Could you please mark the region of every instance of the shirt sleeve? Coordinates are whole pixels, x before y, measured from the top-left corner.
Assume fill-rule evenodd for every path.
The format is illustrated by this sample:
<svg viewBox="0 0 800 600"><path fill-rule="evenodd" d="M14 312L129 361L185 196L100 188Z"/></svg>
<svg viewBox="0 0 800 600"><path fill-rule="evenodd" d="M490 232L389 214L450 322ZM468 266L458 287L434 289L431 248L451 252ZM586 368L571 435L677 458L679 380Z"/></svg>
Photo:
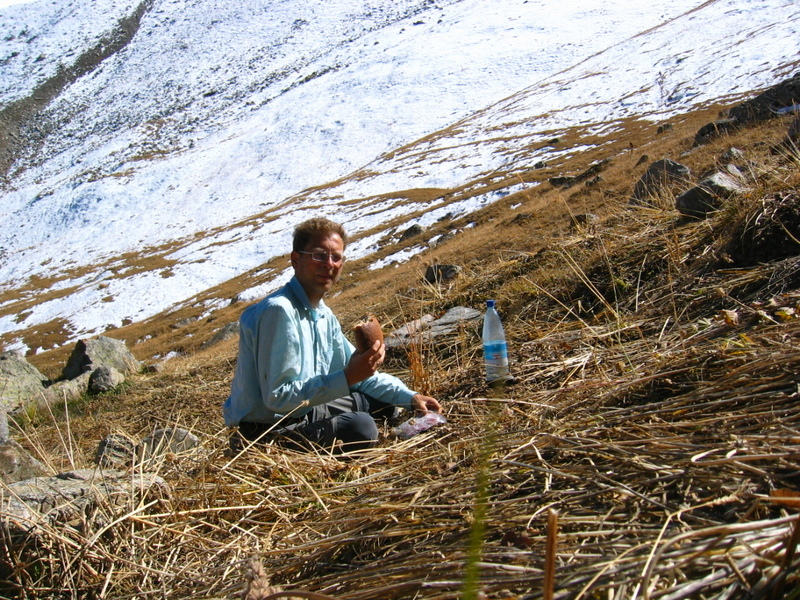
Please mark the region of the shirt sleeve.
<svg viewBox="0 0 800 600"><path fill-rule="evenodd" d="M411 408L411 400L415 393L408 388L400 379L389 374L378 371L377 373L353 386L355 390L361 392L386 403L406 408ZM349 349L348 358L355 351L355 347L342 334L345 346Z"/></svg>

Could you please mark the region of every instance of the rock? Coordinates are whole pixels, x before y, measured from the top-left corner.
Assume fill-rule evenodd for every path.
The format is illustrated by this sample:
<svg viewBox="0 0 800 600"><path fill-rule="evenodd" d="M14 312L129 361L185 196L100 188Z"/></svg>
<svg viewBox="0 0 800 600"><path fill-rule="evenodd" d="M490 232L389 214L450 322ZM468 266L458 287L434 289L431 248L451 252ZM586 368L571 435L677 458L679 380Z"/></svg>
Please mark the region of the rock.
<svg viewBox="0 0 800 600"><path fill-rule="evenodd" d="M89 391L89 382L92 372L88 371L73 379L57 382L44 390L43 397L47 404L63 403L79 399Z"/></svg>
<svg viewBox="0 0 800 600"><path fill-rule="evenodd" d="M427 328L430 323L436 319L433 315L427 314L420 318L405 324L385 337L384 341L387 348L394 348L403 346L410 343L423 331Z"/></svg>
<svg viewBox="0 0 800 600"><path fill-rule="evenodd" d="M200 441L198 437L185 429L179 428L166 428L156 430L150 435L143 439L138 450L143 460L148 461L163 456L168 453L174 453L176 454L188 452L200 446Z"/></svg>
<svg viewBox="0 0 800 600"><path fill-rule="evenodd" d="M433 248L441 245L449 240L453 239L459 231L457 230L451 230L453 231L448 231L440 235L430 239L428 242L429 247Z"/></svg>
<svg viewBox="0 0 800 600"><path fill-rule="evenodd" d="M424 230L420 225L414 224L404 231L400 237L399 242L403 242L408 240L421 234Z"/></svg>
<svg viewBox="0 0 800 600"><path fill-rule="evenodd" d="M48 475L53 472L49 470L38 460L34 457L25 449L15 441L8 439L0 445L0 481L7 484L29 479L35 477L39 477Z"/></svg>
<svg viewBox="0 0 800 600"><path fill-rule="evenodd" d="M573 231L584 230L592 230L600 218L596 214L586 213L584 214L571 214L570 217L571 227Z"/></svg>
<svg viewBox="0 0 800 600"><path fill-rule="evenodd" d="M201 348L204 349L230 339L238 335L240 330L239 321L228 323L221 328L208 340L201 345Z"/></svg>
<svg viewBox="0 0 800 600"><path fill-rule="evenodd" d="M61 379L73 379L86 372L102 366L112 367L124 374L137 373L141 368L140 363L127 348L124 341L104 336L99 337L78 342L62 372Z"/></svg>
<svg viewBox="0 0 800 600"><path fill-rule="evenodd" d="M739 127L739 123L733 119L722 119L707 124L701 127L696 134L694 140L694 146L703 145L724 134L733 132Z"/></svg>
<svg viewBox="0 0 800 600"><path fill-rule="evenodd" d="M156 362L146 365L142 370L146 373L162 373L166 372L167 368L167 364L168 360L164 360Z"/></svg>
<svg viewBox="0 0 800 600"><path fill-rule="evenodd" d="M676 190L686 185L691 173L690 169L683 164L667 159L662 159L651 164L634 187L630 203L637 205L652 205L654 200L660 197L674 194Z"/></svg>
<svg viewBox="0 0 800 600"><path fill-rule="evenodd" d="M468 307L458 306L450 309L440 318L429 323L429 333L434 337L455 332L459 325L467 321L470 321L482 317L482 312Z"/></svg>
<svg viewBox="0 0 800 600"><path fill-rule="evenodd" d="M438 337L453 333L465 322L474 320L483 316L480 311L467 307L460 306L449 309L442 317L436 319L431 315L426 315L421 318L402 326L385 337L385 343L388 349L402 348L415 343L429 343Z"/></svg>
<svg viewBox="0 0 800 600"><path fill-rule="evenodd" d="M5 410L0 408L0 444L5 442L9 440L10 438L8 420L7 414Z"/></svg>
<svg viewBox="0 0 800 600"><path fill-rule="evenodd" d="M95 462L98 466L106 468L122 469L130 467L133 463L137 455L137 443L129 437L123 434L111 434L102 440L98 446L95 457Z"/></svg>
<svg viewBox="0 0 800 600"><path fill-rule="evenodd" d="M723 166L724 172L731 176L738 181L745 181L745 175L735 164L729 163Z"/></svg>
<svg viewBox="0 0 800 600"><path fill-rule="evenodd" d="M112 391L125 381L125 376L113 367L101 366L91 372L88 384L88 388L91 393L97 394Z"/></svg>
<svg viewBox="0 0 800 600"><path fill-rule="evenodd" d="M728 118L713 122L702 127L695 136L694 145L702 145L721 135L735 130L745 125L770 119L796 110L798 97L800 99L800 73L772 87L753 98L733 107L728 113Z"/></svg>
<svg viewBox="0 0 800 600"><path fill-rule="evenodd" d="M101 441L97 449L95 459L96 464L101 467L122 469L131 467L138 460L141 464L149 466L157 459L164 457L168 454L176 454L185 453L200 447L200 441L198 437L187 430L180 428L161 428L146 437L138 444L131 438L123 434L111 434Z"/></svg>
<svg viewBox="0 0 800 600"><path fill-rule="evenodd" d="M594 164L578 175L572 176L562 176L549 178L549 183L555 187L559 187L565 189L570 187L578 183L591 179L595 179L600 172L607 168L610 163L610 159L604 159Z"/></svg>
<svg viewBox="0 0 800 600"><path fill-rule="evenodd" d="M709 213L719 210L723 201L734 195L742 193L747 190L740 180L725 172L716 172L701 181L698 185L685 192L676 198L675 207L681 214L697 218L705 218Z"/></svg>
<svg viewBox="0 0 800 600"><path fill-rule="evenodd" d="M462 269L458 265L440 264L434 264L428 266L424 277L426 281L432 284L436 284L455 279L461 273Z"/></svg>
<svg viewBox="0 0 800 600"><path fill-rule="evenodd" d="M767 120L775 117L783 113L783 109L792 108L800 98L800 74L799 74L773 86L755 97L736 106L729 111L729 117L738 123L745 124Z"/></svg>
<svg viewBox="0 0 800 600"><path fill-rule="evenodd" d="M741 164L745 161L745 156L743 152L739 149L735 147L730 147L720 158L723 163L728 163Z"/></svg>
<svg viewBox="0 0 800 600"><path fill-rule="evenodd" d="M12 352L0 353L0 409L7 413L13 414L25 405L40 398L44 392L47 378L43 375L21 355Z"/></svg>
<svg viewBox="0 0 800 600"><path fill-rule="evenodd" d="M796 117L790 124L787 131L787 140L788 144L796 146L800 145L800 117Z"/></svg>
<svg viewBox="0 0 800 600"><path fill-rule="evenodd" d="M129 473L122 471L91 469L81 469L49 477L36 477L8 485L8 493L0 497L0 509L4 522L12 536L34 532L38 526L58 527L78 517L94 522L108 512L107 507L124 507L133 505L133 501L145 497L163 497L169 495L170 489L164 479L154 473L140 472Z"/></svg>

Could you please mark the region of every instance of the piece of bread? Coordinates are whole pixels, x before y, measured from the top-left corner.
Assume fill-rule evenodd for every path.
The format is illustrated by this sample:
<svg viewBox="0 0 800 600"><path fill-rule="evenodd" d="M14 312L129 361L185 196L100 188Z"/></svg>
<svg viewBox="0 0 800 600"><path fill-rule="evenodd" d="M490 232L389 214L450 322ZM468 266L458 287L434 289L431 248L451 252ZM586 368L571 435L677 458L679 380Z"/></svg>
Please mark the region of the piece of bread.
<svg viewBox="0 0 800 600"><path fill-rule="evenodd" d="M358 351L363 353L371 348L377 339L383 342L384 338L381 326L375 316L371 314L367 314L355 325L353 329L355 340L355 344Z"/></svg>

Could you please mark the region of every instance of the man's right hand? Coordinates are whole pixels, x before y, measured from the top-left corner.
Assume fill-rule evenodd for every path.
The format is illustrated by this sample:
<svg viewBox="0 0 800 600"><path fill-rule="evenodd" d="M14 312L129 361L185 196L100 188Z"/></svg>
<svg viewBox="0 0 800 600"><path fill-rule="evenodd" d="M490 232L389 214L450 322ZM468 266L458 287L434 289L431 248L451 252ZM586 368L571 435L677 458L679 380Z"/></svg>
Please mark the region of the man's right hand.
<svg viewBox="0 0 800 600"><path fill-rule="evenodd" d="M376 340L372 347L363 353L354 352L344 370L348 385L351 386L370 377L376 373L384 361L386 349L384 343Z"/></svg>

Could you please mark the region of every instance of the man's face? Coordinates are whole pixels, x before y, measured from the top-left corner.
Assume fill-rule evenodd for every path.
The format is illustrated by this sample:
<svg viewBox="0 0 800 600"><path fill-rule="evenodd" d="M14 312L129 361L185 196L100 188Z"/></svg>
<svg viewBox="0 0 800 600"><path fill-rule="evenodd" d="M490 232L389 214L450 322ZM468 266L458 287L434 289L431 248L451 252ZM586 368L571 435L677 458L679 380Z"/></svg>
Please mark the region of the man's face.
<svg viewBox="0 0 800 600"><path fill-rule="evenodd" d="M341 237L337 234L333 233L329 235L313 237L302 252L292 251L291 260L296 276L303 287L312 305L316 306L322 298L339 278L343 263L344 245ZM341 259L335 262L334 258ZM320 261L315 259L324 258Z"/></svg>

